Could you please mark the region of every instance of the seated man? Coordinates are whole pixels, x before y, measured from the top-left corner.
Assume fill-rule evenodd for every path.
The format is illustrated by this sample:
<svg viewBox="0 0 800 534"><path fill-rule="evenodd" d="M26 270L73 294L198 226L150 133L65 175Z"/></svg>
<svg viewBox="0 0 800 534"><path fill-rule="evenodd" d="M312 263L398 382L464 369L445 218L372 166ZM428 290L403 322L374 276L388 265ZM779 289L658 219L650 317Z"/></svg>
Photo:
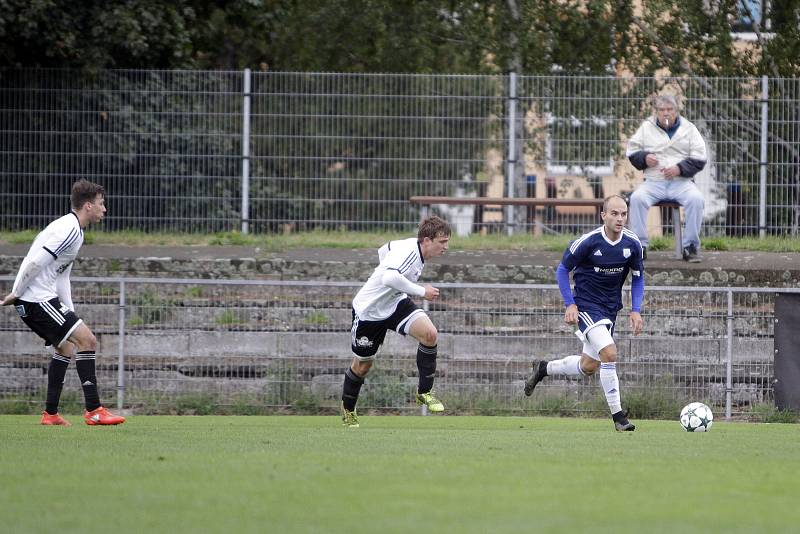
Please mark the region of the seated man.
<svg viewBox="0 0 800 534"><path fill-rule="evenodd" d="M700 242L699 236L703 217L704 199L693 178L705 166L707 159L705 142L694 124L679 115L676 99L670 95L662 95L655 98L655 115L645 120L628 142L626 155L634 167L644 171L644 181L630 197L630 226L642 243L645 260L648 241L646 222L648 210L653 205L662 201L678 202L685 210L685 229L682 242L684 260L693 263L702 261L699 256Z"/></svg>

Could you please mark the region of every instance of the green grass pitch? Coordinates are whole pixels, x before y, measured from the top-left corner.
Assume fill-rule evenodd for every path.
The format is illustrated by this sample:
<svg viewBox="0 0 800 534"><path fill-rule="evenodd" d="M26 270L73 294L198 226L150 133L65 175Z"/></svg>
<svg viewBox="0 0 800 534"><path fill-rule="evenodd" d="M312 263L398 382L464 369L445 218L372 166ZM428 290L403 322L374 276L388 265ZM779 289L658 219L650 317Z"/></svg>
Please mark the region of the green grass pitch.
<svg viewBox="0 0 800 534"><path fill-rule="evenodd" d="M361 429L342 429L337 417L287 416L263 417L195 417L139 416L118 427L86 427L76 415L71 428L41 427L33 416L0 416L0 532L110 532L350 532L784 532L800 530L800 442L797 425L716 422L709 434L684 433L676 421L638 421L635 433L615 433L610 420L524 417L361 417Z"/></svg>

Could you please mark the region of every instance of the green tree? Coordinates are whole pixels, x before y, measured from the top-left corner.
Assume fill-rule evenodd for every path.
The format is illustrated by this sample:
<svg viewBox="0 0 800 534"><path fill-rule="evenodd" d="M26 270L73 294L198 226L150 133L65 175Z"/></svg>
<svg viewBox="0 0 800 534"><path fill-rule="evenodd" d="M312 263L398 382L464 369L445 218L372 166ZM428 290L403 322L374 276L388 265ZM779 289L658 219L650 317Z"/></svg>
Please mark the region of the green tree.
<svg viewBox="0 0 800 534"><path fill-rule="evenodd" d="M270 50L270 63L278 70L345 72L368 72L439 73L476 72L479 60L475 48L463 47L464 41L458 37L457 29L461 23L457 12L451 9L453 2L437 0L422 2L411 0L332 0L322 3L312 0L287 1L293 8L281 10L275 27Z"/></svg>
<svg viewBox="0 0 800 534"><path fill-rule="evenodd" d="M448 73L494 73L512 70L526 74L545 74L557 67L561 72L601 74L616 68L647 76L666 68L674 75L741 76L765 73L774 76L796 76L800 68L800 3L795 0L770 0L768 13L770 29L757 25L758 40L744 47L731 36L732 25L749 4L740 0L650 0L641 3L641 12L635 11L628 0L433 0L422 2L411 0L214 0L161 2L154 0L137 0L68 2L64 0L0 0L0 65L28 67L157 68L267 69L285 71Z"/></svg>
<svg viewBox="0 0 800 534"><path fill-rule="evenodd" d="M188 2L161 2L157 0L129 0L110 2L103 0L86 0L79 2L60 0L0 0L0 64L19 67L154 68L192 67L193 35L191 29L195 21L195 14Z"/></svg>

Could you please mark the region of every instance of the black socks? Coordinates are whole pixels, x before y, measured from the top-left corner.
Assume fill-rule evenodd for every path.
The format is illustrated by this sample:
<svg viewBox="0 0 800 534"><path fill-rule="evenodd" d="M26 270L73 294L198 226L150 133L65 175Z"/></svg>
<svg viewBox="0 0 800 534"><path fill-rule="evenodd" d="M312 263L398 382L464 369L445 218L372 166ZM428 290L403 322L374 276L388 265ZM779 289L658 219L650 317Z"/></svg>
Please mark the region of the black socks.
<svg viewBox="0 0 800 534"><path fill-rule="evenodd" d="M50 361L47 374L48 378L47 393L45 411L52 416L58 413L58 407L66 373L69 363L69 358L56 352Z"/></svg>
<svg viewBox="0 0 800 534"><path fill-rule="evenodd" d="M436 368L437 346L429 347L420 343L418 346L416 359L419 375L418 393L428 393L432 390Z"/></svg>
<svg viewBox="0 0 800 534"><path fill-rule="evenodd" d="M97 386L97 381L95 369L95 351L83 351L76 354L76 365L79 378L81 382L84 394L86 410L91 411L101 406Z"/></svg>
<svg viewBox="0 0 800 534"><path fill-rule="evenodd" d="M345 373L345 377L343 385L342 398L343 406L346 410L351 411L355 410L355 406L359 395L360 389L364 382L364 378L357 376L349 366Z"/></svg>

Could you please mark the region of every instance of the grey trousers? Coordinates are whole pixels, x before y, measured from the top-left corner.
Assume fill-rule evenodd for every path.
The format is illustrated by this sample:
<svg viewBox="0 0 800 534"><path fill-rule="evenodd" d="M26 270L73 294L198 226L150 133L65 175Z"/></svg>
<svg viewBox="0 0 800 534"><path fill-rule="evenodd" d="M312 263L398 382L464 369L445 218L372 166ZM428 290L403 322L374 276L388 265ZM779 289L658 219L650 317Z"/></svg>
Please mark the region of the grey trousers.
<svg viewBox="0 0 800 534"><path fill-rule="evenodd" d="M683 248L693 245L700 250L700 240L699 235L703 219L704 199L702 193L692 180L680 178L671 180L647 180L640 185L630 197L630 227L638 236L643 246L648 246L648 239L646 222L649 209L654 204L661 201L671 201L679 203L684 209L685 215L685 227L682 237L682 244Z"/></svg>

